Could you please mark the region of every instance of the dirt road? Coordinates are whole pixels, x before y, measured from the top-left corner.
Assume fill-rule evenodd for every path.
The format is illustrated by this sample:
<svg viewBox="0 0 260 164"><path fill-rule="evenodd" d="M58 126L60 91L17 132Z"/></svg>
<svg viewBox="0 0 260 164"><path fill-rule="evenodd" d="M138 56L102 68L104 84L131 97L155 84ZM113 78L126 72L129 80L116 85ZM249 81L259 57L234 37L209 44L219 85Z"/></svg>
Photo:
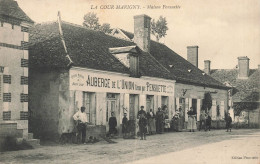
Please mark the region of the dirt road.
<svg viewBox="0 0 260 164"><path fill-rule="evenodd" d="M234 130L230 133L223 130L213 130L209 132L200 131L202 132L174 132L149 136L148 135L147 140L131 139L127 140L121 139L116 139L117 144L108 144L107 142L103 141L94 144L80 145L73 144L61 145L56 144L54 145L42 146L39 148L31 150L26 150L0 153L0 163L49 163L47 164L56 163L71 163L75 164L84 163L119 163L136 162L143 159L148 161L149 157L154 157L160 155L166 155L172 152L179 153L183 152L185 155L185 150L195 149L204 146L203 151L207 151L207 146L209 146L209 151L212 144L219 142L225 142L229 143L231 139L236 140L240 140L240 138L246 138L250 139L250 137L259 134L260 130ZM243 149L250 149L250 145L244 144ZM181 160L181 156L175 156L175 161ZM234 145L237 143L232 141L229 145ZM234 148L239 149L239 145ZM246 140L242 141L246 143ZM222 151L223 149L217 150Z"/></svg>

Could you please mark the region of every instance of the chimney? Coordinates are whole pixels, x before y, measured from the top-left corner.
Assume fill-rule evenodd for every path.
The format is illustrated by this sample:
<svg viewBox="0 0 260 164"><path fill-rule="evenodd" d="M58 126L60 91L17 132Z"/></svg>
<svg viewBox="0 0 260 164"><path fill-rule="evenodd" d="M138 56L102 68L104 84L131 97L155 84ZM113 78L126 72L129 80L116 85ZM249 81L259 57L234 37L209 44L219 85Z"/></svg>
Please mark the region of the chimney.
<svg viewBox="0 0 260 164"><path fill-rule="evenodd" d="M209 60L204 60L204 72L209 75L210 75L211 68L210 67L211 61Z"/></svg>
<svg viewBox="0 0 260 164"><path fill-rule="evenodd" d="M247 79L249 75L249 61L250 59L246 56L240 56L242 57L238 57L238 68L239 66L238 70L239 68L238 77L240 79Z"/></svg>
<svg viewBox="0 0 260 164"><path fill-rule="evenodd" d="M142 50L146 52L150 52L150 24L151 18L149 16L145 15L136 15L138 16L134 16L134 41Z"/></svg>
<svg viewBox="0 0 260 164"><path fill-rule="evenodd" d="M198 48L200 47L196 46L188 46L187 49L187 60L195 66L198 67Z"/></svg>

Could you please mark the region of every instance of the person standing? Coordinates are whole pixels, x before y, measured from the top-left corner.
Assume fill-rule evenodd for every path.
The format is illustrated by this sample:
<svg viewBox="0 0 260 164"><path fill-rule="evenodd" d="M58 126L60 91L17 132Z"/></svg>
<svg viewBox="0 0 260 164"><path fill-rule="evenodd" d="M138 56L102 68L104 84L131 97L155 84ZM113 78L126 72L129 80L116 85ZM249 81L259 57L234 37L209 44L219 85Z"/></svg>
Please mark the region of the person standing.
<svg viewBox="0 0 260 164"><path fill-rule="evenodd" d="M206 115L205 131L209 130L210 132L211 126L211 120L212 120L210 115L209 114L208 112Z"/></svg>
<svg viewBox="0 0 260 164"><path fill-rule="evenodd" d="M190 107L190 110L187 112L188 116L188 122L187 129L191 132L192 131L193 133L196 128L196 113L193 108L194 107Z"/></svg>
<svg viewBox="0 0 260 164"><path fill-rule="evenodd" d="M146 113L144 110L144 106L139 107L142 108L138 111L137 118L139 120L140 120L142 114L144 115L142 116L146 119L147 118ZM140 125L139 128L139 135L141 133L140 129ZM138 123L139 126L139 121Z"/></svg>
<svg viewBox="0 0 260 164"><path fill-rule="evenodd" d="M139 130L141 138L142 141L143 139L146 140L147 126L147 119L145 117L145 113L141 113L140 115L139 122Z"/></svg>
<svg viewBox="0 0 260 164"><path fill-rule="evenodd" d="M141 110L138 111L138 113L137 118L140 119L141 114L144 114L145 119L146 117L146 112L144 110L144 106L141 106Z"/></svg>
<svg viewBox="0 0 260 164"><path fill-rule="evenodd" d="M128 131L128 124L127 113L124 113L124 116L122 120L122 129L123 137L124 139L127 135Z"/></svg>
<svg viewBox="0 0 260 164"><path fill-rule="evenodd" d="M77 132L78 130L77 140L79 141L81 137L82 144L83 142L85 145L86 134L86 126L88 122L86 113L85 112L85 107L81 107L81 109L73 115L73 119L77 122L76 126L77 124Z"/></svg>
<svg viewBox="0 0 260 164"><path fill-rule="evenodd" d="M180 106L178 110L179 112L179 123L182 130L184 127L185 118L184 117L184 111Z"/></svg>
<svg viewBox="0 0 260 164"><path fill-rule="evenodd" d="M156 129L157 133L162 134L163 130L164 116L164 114L160 107L159 107L157 112L156 113Z"/></svg>
<svg viewBox="0 0 260 164"><path fill-rule="evenodd" d="M206 120L207 116L204 109L203 111L202 109L200 116L200 120L199 124L200 122L199 127L199 132L202 128L206 129Z"/></svg>
<svg viewBox="0 0 260 164"><path fill-rule="evenodd" d="M226 119L226 127L227 131L226 131L227 133L229 129L231 133L231 128L232 118L230 117L230 113L228 113L228 115Z"/></svg>
<svg viewBox="0 0 260 164"><path fill-rule="evenodd" d="M117 128L116 130L117 122L115 115L114 117L114 112L111 112L111 117L109 119L109 136L111 136L111 134L116 135L117 133Z"/></svg>
<svg viewBox="0 0 260 164"><path fill-rule="evenodd" d="M148 126L148 133L150 134L154 134L156 132L155 123L155 115L153 111L152 110L151 108L150 111L151 112L147 112L147 116Z"/></svg>

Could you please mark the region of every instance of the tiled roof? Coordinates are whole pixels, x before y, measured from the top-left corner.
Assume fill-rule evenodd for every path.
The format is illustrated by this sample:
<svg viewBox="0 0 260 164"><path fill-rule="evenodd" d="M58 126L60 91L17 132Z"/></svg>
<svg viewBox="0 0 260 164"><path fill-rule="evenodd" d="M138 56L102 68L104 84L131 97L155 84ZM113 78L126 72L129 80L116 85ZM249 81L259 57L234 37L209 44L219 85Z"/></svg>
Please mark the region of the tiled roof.
<svg viewBox="0 0 260 164"><path fill-rule="evenodd" d="M8 16L9 17L18 19L24 21L31 23L33 23L33 22L23 11L20 7L19 7L17 2L13 0L0 0L0 15Z"/></svg>
<svg viewBox="0 0 260 164"><path fill-rule="evenodd" d="M134 34L130 32L126 31L122 29L120 29L131 41L134 37Z"/></svg>
<svg viewBox="0 0 260 164"><path fill-rule="evenodd" d="M176 53L165 45L155 41L151 40L151 48L150 52L153 57L160 62L163 66L169 70L174 77L176 77L177 82L193 84L208 87L206 86L221 88L226 88L226 86L221 83L210 76L209 76L199 69L193 65L185 59ZM125 35L129 37L129 39L133 39L134 35L133 33L120 29ZM168 66L172 64L172 67Z"/></svg>
<svg viewBox="0 0 260 164"><path fill-rule="evenodd" d="M260 90L260 71L256 69L252 69L250 70L248 79L238 79L238 70L236 69L214 69L216 70L211 70L211 76L219 81L223 83L227 82L228 83L234 88L233 91L233 101L236 102L260 102L259 98Z"/></svg>
<svg viewBox="0 0 260 164"><path fill-rule="evenodd" d="M84 67L94 69L116 72L125 73L130 73L128 68L123 65L116 57L109 53L109 48L129 46L136 45L132 42L128 41L111 36L103 33L103 32L91 30L84 27L63 22L62 27L64 38L70 56L73 62L73 66ZM59 35L58 22L53 22L45 24L40 24L33 26L30 30L30 46L29 51L30 55L29 66L32 68L38 67L57 68L65 68L69 62L66 57L65 52ZM140 64L140 72L142 76L158 77L162 78L171 79L175 78L169 74L168 70L159 64L149 53L141 52L139 60Z"/></svg>

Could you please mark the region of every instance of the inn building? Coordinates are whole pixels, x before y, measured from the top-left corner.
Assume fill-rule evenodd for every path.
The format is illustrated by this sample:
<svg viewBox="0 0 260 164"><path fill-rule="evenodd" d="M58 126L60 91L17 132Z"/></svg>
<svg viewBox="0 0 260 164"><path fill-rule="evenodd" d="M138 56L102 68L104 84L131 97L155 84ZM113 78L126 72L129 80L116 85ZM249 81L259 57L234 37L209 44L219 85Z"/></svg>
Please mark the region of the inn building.
<svg viewBox="0 0 260 164"><path fill-rule="evenodd" d="M30 45L29 52L30 56L29 65L30 70L29 73L29 107L32 112L30 130L36 135L43 138L57 138L63 133L70 133L74 130L73 114L79 110L81 106L85 106L87 115L91 124L87 130L87 135L97 135L108 130L108 120L113 110L117 119L119 132L121 128L123 113L127 113L128 118L137 121L137 113L141 106L144 106L146 111L152 109L155 113L158 108L166 105L168 108L167 114L171 118L179 107L183 107L183 113L187 122L188 117L186 113L189 107L193 107L197 110L198 116L200 112L205 93L211 93L213 104L211 112L213 119L215 119L217 105L220 105L221 115L224 120L224 112L227 111L227 95L228 87L209 76L197 68L198 56L198 47L194 46L188 47L189 62L164 45L150 39L150 17L146 15L139 15L134 17L134 34L128 33L120 29L114 29L112 35L107 35L100 31L96 31L77 25L62 21L59 29L59 22L37 24L30 29ZM68 52L67 54L60 38L64 38L65 46ZM60 29L62 29L63 37L60 37Z"/></svg>

